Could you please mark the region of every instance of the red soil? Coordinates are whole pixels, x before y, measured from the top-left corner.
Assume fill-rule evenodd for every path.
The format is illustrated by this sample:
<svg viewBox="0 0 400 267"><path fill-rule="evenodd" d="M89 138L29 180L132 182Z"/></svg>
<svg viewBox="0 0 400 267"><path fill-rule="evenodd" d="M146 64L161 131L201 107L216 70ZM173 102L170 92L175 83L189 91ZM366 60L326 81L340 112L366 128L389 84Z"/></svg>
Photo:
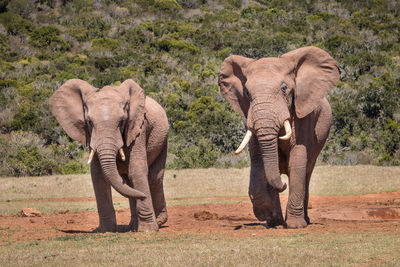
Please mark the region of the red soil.
<svg viewBox="0 0 400 267"><path fill-rule="evenodd" d="M174 235L186 233L209 234L222 234L239 237L260 236L278 236L294 234L307 234L329 232L386 232L400 235L400 191L391 193L372 194L353 196L311 196L309 214L312 223L305 229L285 229L281 226L276 228L267 228L265 222L258 222L253 214L251 204L248 198L226 198L240 200L238 204L208 204L185 206L168 206L169 219L159 232ZM91 211L73 212L61 211L53 214L44 214L40 217L20 217L16 215L0 215L0 243L46 239L77 234L90 234L97 227L98 221L97 212ZM125 232L130 219L130 209L117 210L118 231ZM94 199L82 199L63 199L59 201L94 201ZM282 195L282 208L286 205L287 197ZM26 205L29 207L29 200ZM220 200L224 198L214 198Z"/></svg>

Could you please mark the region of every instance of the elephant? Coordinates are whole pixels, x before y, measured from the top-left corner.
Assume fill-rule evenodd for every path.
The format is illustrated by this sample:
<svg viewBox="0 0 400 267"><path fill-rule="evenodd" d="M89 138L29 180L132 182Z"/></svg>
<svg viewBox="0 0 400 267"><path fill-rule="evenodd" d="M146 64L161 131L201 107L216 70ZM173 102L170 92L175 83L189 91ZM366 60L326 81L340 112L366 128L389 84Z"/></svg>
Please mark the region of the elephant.
<svg viewBox="0 0 400 267"><path fill-rule="evenodd" d="M112 201L111 186L122 195L129 198L131 214L129 229L140 232L151 232L158 231L159 227L166 222L168 218L164 193L163 180L167 154L167 142L169 125L165 111L156 101L146 95L141 87L131 79L126 80L119 86L105 86L101 90L80 79L70 79L54 92L49 101L52 112L69 137L90 147L89 164L90 162L91 175L99 217L99 225L95 232L117 232L116 216Z"/></svg>
<svg viewBox="0 0 400 267"><path fill-rule="evenodd" d="M253 208L253 213L259 221L266 221L271 228L280 225L289 228L303 228L310 224L307 210L308 206L310 178L318 156L327 140L331 126L332 112L326 97L330 89L336 85L340 77L340 71L335 60L326 52L319 48L310 46L297 49L277 57L267 57L256 60L237 55L232 55L223 60L218 80L221 94L234 110L243 117L246 130L246 134L235 154L240 153L248 143L251 163L250 170L249 195ZM289 178L289 193L285 217L283 221L279 193L285 190L287 186L281 179L281 174L286 174Z"/></svg>

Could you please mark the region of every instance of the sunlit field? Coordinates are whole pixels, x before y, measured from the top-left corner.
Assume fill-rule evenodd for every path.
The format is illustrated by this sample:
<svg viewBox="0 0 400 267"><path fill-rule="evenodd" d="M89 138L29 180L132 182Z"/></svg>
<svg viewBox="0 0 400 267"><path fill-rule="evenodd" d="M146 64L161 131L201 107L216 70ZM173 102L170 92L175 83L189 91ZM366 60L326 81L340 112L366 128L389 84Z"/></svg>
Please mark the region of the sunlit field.
<svg viewBox="0 0 400 267"><path fill-rule="evenodd" d="M287 230L283 236L265 236L235 237L216 233L211 235L195 233L173 235L160 232L151 234L135 233L122 233L71 235L27 242L2 242L0 246L0 266L19 265L78 265L90 266L99 265L142 265L185 266L189 265L204 266L234 266L297 265L397 265L400 259L400 229L395 230L367 233L357 231L346 233L331 231L304 234L296 230ZM49 214L64 210L75 211L96 211L93 191L89 174L45 177L1 178L0 197L0 213L4 216L15 214L24 207L37 209L44 213ZM247 193L249 168L242 169L205 169L167 170L165 177L165 191L168 206L195 205L209 203L231 203L247 201ZM324 196L353 195L382 192L400 191L400 167L360 166L320 166L315 169L311 184L311 194ZM114 192L116 210L127 208L129 202ZM4 241L7 236L18 230L0 225L0 235Z"/></svg>

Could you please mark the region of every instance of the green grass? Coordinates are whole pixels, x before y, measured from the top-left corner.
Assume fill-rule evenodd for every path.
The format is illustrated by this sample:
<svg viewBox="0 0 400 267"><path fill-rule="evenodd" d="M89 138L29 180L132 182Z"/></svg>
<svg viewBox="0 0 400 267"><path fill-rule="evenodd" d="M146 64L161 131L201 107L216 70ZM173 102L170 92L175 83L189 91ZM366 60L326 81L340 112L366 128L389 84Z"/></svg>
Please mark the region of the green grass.
<svg viewBox="0 0 400 267"><path fill-rule="evenodd" d="M85 201L79 202L57 202L51 201L29 202L23 202L19 200L33 200L51 198L94 197L90 175L59 175L55 176L12 178L0 178L1 185L0 190L0 214L17 213L20 209L28 206L39 210L45 213L50 213L60 210L78 211L83 210L96 210L95 203ZM234 203L238 200L208 200L203 198L222 197L238 197L247 196L249 173L249 168L237 169L211 169L196 169L170 170L166 171L164 183L167 205L187 205L213 203ZM400 167L382 167L365 165L351 166L332 166L327 165L315 167L310 187L311 194L318 195L350 195L394 191L400 190ZM119 209L128 207L128 200L115 200L115 207ZM283 174L282 179L287 182L287 177ZM121 197L115 190L113 195ZM282 193L287 194L288 190Z"/></svg>
<svg viewBox="0 0 400 267"><path fill-rule="evenodd" d="M61 265L78 266L167 266L284 266L292 265L311 266L329 265L336 266L384 265L395 266L400 258L400 245L399 232L391 234L386 233L370 234L337 234L333 233L304 235L295 234L282 237L268 237L234 238L217 235L212 236L196 235L189 235L169 236L161 233L155 234L109 234L75 235L58 238L48 241L35 241L27 243L17 243L0 246L0 266L12 265L55 266Z"/></svg>

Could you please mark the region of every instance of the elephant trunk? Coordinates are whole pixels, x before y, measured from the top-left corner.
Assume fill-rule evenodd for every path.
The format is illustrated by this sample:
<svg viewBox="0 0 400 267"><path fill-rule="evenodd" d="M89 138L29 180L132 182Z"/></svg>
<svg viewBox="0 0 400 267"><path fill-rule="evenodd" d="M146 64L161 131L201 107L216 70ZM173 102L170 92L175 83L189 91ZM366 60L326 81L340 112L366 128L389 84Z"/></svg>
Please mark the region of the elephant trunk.
<svg viewBox="0 0 400 267"><path fill-rule="evenodd" d="M103 173L105 178L112 186L117 192L126 197L138 198L142 199L146 197L145 194L139 191L132 188L126 184L125 185L122 178L118 172L116 162L116 156L118 152L118 148L113 145L109 144L105 144L103 145L98 145L97 150L98 156Z"/></svg>
<svg viewBox="0 0 400 267"><path fill-rule="evenodd" d="M283 183L280 177L278 150L278 134L283 122L288 118L284 117L279 119L279 113L275 112L276 108L275 103L260 101L260 103L256 100L253 107L251 109L252 113L251 114L254 132L256 135L260 146L261 154L264 166L264 169L267 181L273 188L280 192L284 191L286 189L287 185ZM283 137L287 139L287 136Z"/></svg>
<svg viewBox="0 0 400 267"><path fill-rule="evenodd" d="M260 146L261 150L261 154L264 166L265 175L268 182L271 186L279 192L283 192L287 187L286 183L283 183L280 177L279 165L278 152L277 138L270 140L268 140L261 138L258 139Z"/></svg>

